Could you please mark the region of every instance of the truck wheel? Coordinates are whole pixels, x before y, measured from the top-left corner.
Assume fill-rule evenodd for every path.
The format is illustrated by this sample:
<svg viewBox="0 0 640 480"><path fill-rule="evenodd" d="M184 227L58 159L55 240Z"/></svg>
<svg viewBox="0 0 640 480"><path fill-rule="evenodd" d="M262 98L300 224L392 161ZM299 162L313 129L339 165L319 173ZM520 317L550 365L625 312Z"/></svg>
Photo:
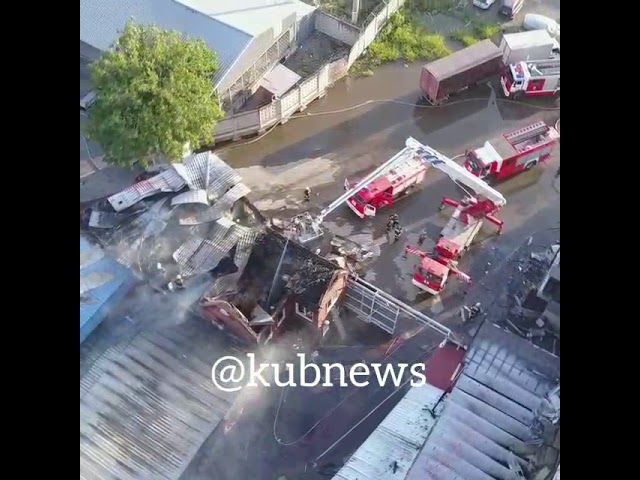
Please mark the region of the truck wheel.
<svg viewBox="0 0 640 480"><path fill-rule="evenodd" d="M516 92L512 94L512 99L516 101L521 99L523 95L522 92Z"/></svg>
<svg viewBox="0 0 640 480"><path fill-rule="evenodd" d="M526 169L527 171L533 168L537 163L537 161L536 161L528 163L525 167L525 171Z"/></svg>

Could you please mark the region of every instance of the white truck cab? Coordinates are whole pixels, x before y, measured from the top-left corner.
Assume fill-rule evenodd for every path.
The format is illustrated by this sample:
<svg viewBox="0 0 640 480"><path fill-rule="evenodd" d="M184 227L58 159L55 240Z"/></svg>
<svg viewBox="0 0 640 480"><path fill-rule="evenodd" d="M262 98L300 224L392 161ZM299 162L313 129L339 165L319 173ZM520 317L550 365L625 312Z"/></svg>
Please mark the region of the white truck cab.
<svg viewBox="0 0 640 480"><path fill-rule="evenodd" d="M490 8L495 2L495 0L473 0L473 5L484 10L486 10Z"/></svg>

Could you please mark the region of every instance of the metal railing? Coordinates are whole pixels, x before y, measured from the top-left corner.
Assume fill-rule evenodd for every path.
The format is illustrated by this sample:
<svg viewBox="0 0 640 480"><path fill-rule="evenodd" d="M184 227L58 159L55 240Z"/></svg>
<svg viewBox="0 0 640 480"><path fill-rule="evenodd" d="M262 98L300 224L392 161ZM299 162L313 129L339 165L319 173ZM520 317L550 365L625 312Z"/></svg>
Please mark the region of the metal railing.
<svg viewBox="0 0 640 480"><path fill-rule="evenodd" d="M343 306L355 314L358 318L367 323L372 323L393 336L395 332L398 320L402 318L413 320L434 330L453 343L463 345L452 330L375 286L355 275L351 275L348 282Z"/></svg>

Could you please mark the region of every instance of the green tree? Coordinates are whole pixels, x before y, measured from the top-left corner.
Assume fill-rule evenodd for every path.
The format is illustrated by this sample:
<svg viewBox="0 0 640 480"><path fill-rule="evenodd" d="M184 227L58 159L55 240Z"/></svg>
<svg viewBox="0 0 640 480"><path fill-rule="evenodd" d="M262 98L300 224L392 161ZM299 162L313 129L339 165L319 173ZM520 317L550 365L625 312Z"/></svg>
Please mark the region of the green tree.
<svg viewBox="0 0 640 480"><path fill-rule="evenodd" d="M162 158L181 159L185 146L195 149L212 141L215 124L224 116L213 87L212 79L219 66L217 56L200 40L186 39L178 32L128 23L123 33L112 50L106 53L91 66L91 84L98 97L91 111L86 133L88 137L99 143L105 152L105 160L112 164L129 167L138 162L143 166Z"/></svg>

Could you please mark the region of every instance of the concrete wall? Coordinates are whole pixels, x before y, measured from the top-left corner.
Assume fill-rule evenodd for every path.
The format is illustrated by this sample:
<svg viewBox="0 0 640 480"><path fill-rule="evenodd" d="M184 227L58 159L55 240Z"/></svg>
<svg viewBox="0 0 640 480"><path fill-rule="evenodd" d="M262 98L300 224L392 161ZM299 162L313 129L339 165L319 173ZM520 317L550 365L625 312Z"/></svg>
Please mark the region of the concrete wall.
<svg viewBox="0 0 640 480"><path fill-rule="evenodd" d="M330 71L335 75L344 75L346 71L346 57L320 67L317 73L303 81L299 85L279 99L259 109L230 116L218 123L214 136L214 142L238 139L242 136L261 132L278 123L284 123L297 111L304 110L309 103L317 98L325 95L328 88L337 78L330 78Z"/></svg>
<svg viewBox="0 0 640 480"><path fill-rule="evenodd" d="M382 4L368 16L368 22L363 29L357 27L323 12L316 10L313 15L315 28L319 31L342 42L352 46L348 56L326 64L313 75L302 82L296 88L272 103L257 110L229 117L218 124L214 136L214 142L239 139L241 136L253 133L260 133L277 123L285 123L292 114L305 108L307 104L316 99L325 95L326 91L333 83L347 74L349 68L375 39L377 35L391 15L404 5L405 0L391 0Z"/></svg>
<svg viewBox="0 0 640 480"><path fill-rule="evenodd" d="M379 7L370 14L370 20L363 29L356 42L352 44L352 48L349 55L349 68L356 60L368 47L375 39L379 32L391 16L404 5L405 0L390 0L386 3L381 3Z"/></svg>
<svg viewBox="0 0 640 480"><path fill-rule="evenodd" d="M299 20L297 27L297 44L299 45L312 34L315 28L315 18L318 10L315 10Z"/></svg>
<svg viewBox="0 0 640 480"><path fill-rule="evenodd" d="M315 17L315 29L350 46L354 45L358 39L360 34L360 29L357 27L345 21L339 19L321 11L317 11Z"/></svg>

